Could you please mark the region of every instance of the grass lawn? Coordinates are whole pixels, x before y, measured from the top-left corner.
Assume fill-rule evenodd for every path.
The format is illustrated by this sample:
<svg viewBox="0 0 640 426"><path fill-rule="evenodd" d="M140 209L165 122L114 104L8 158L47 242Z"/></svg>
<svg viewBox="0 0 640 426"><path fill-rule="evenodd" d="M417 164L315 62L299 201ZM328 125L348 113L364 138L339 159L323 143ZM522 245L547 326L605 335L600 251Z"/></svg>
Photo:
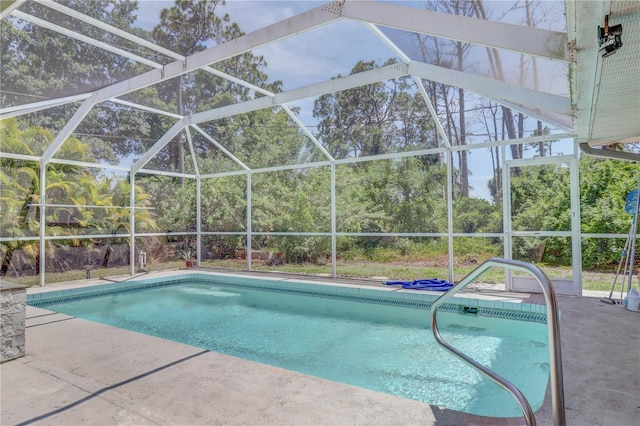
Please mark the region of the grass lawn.
<svg viewBox="0 0 640 426"><path fill-rule="evenodd" d="M365 278L379 280L409 280L430 278L447 279L449 274L447 265L441 266L411 262L396 262L386 263L367 261L339 261L336 268L338 276L353 278ZM270 265L265 265L260 261L252 261L252 269L256 271L269 271L307 275L331 276L331 265L298 264ZM583 271L583 289L590 290L610 291L615 276L614 272L599 272ZM84 269L60 273L48 273L46 277L47 283L81 280L86 278ZM238 260L207 260L201 266L229 269L241 271L246 269L246 262ZM129 270L128 266L119 268L97 269L91 271L91 278L98 278L128 275ZM540 267L551 278L572 278L572 268L564 267ZM504 282L504 271L499 268L493 268L485 273L481 278L481 282L497 284ZM184 261L174 261L148 265L146 269L150 272L165 270L184 268ZM474 269L476 264L458 265L454 268L454 280L457 282ZM18 278L12 277L7 278L13 282L30 286L39 285L39 276L23 276ZM619 277L615 291L620 292L622 277Z"/></svg>

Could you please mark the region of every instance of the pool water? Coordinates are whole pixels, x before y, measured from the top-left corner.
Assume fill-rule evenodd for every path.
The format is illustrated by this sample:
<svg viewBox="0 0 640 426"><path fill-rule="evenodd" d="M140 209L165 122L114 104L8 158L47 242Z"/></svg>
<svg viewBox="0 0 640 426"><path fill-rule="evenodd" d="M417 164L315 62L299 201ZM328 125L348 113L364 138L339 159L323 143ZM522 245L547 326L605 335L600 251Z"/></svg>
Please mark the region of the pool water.
<svg viewBox="0 0 640 426"><path fill-rule="evenodd" d="M159 287L51 305L47 309L90 320L320 377L474 414L495 417L519 417L523 414L512 396L437 344L430 328L430 311L423 309L383 305L250 289L207 283L194 283ZM444 339L509 380L522 390L534 410L541 407L549 378L546 324L443 312L439 314L439 325Z"/></svg>

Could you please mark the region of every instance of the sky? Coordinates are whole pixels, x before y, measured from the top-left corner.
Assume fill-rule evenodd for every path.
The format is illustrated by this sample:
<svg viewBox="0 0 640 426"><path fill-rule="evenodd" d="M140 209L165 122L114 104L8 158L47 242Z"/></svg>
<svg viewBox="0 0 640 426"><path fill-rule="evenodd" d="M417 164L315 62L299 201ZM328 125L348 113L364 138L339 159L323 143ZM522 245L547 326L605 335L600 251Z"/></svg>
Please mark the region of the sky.
<svg viewBox="0 0 640 426"><path fill-rule="evenodd" d="M348 75L358 59L371 60L381 63L395 55L373 33L366 29L362 23L348 20L341 20L336 23L306 32L253 51L254 54L263 55L268 63L267 73L271 81L279 80L283 81L283 89L287 90L331 79L339 74ZM321 5L327 2L256 0L258 1L228 0L226 5L219 10L230 15L231 21L236 22L245 33L261 28ZM490 198L487 182L492 176L491 158L488 149L470 150L469 158L471 195L486 199ZM139 0L138 25L150 29L158 22L161 9L172 6L174 1L152 0ZM300 119L314 133L317 122L312 116L313 98L289 104L290 107L300 107ZM560 93L569 89L551 87L555 80L559 82L564 70L555 64L543 65L549 67L548 74L556 77L540 82L541 86L546 85L545 90L555 93ZM495 15L502 15L511 2L499 1L488 3L488 8ZM572 153L572 144L570 140L554 147L554 154L561 152L568 154ZM420 7L424 5L423 1L404 2L402 4ZM559 27L563 26L556 20L549 25ZM527 126L536 126L532 120Z"/></svg>

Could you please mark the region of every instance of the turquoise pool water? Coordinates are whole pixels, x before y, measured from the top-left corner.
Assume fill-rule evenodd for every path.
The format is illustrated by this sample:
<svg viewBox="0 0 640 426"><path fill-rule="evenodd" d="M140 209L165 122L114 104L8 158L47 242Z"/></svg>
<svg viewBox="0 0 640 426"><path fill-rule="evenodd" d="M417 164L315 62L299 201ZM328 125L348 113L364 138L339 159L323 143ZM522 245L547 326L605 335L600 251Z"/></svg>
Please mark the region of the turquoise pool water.
<svg viewBox="0 0 640 426"><path fill-rule="evenodd" d="M495 417L520 417L522 412L509 394L440 347L431 334L429 310L359 302L328 297L316 297L208 283L192 283L166 286L88 298L72 302L47 304L46 309L78 317L316 376L474 414ZM541 406L549 377L546 324L443 312L439 317L443 338L511 381L523 391L535 411Z"/></svg>

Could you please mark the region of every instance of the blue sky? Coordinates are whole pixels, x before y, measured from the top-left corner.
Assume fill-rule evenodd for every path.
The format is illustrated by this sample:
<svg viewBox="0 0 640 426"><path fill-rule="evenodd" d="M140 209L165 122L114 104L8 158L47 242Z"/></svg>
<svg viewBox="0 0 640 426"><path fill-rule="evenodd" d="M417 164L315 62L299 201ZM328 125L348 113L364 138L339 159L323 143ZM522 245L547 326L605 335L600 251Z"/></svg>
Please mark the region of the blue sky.
<svg viewBox="0 0 640 426"><path fill-rule="evenodd" d="M381 63L395 55L379 40L359 22L341 20L336 23L307 32L255 50L255 54L263 55L268 63L267 73L270 79L283 81L285 90L327 80L339 74L346 75L359 59L376 61ZM243 31L247 33L290 17L327 2L262 0L254 1L230 0L219 12L229 14L232 21L237 23ZM491 159L488 149L476 149L469 154L470 180L473 196L489 199L487 183L492 176ZM139 1L138 25L149 29L157 23L162 9L173 5L174 1L143 0ZM313 98L288 105L300 107L300 119L314 131L316 122L312 115ZM489 7L495 15L501 15L510 3L504 2L490 2ZM554 155L563 150L566 155L572 152L571 142L554 147ZM420 8L424 2L420 1L404 2ZM547 26L561 27L561 23L557 20ZM548 85L553 83L553 78L540 83ZM561 69L551 71L560 74L564 73ZM535 126L533 119L528 127Z"/></svg>

